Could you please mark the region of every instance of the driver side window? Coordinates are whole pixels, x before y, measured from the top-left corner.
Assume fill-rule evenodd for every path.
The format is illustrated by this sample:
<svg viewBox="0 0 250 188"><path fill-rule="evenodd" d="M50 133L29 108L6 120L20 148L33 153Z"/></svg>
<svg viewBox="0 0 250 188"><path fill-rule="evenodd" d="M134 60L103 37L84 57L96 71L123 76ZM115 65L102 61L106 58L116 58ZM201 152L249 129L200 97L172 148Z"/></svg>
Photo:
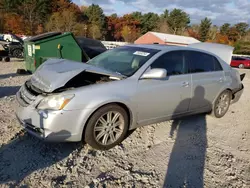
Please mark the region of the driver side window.
<svg viewBox="0 0 250 188"><path fill-rule="evenodd" d="M169 53L164 54L161 56L150 65L151 69L156 68L162 68L167 70L167 74L168 76L175 75L179 75L187 73L187 67L185 66L184 59L183 51L173 51L171 52L167 52Z"/></svg>

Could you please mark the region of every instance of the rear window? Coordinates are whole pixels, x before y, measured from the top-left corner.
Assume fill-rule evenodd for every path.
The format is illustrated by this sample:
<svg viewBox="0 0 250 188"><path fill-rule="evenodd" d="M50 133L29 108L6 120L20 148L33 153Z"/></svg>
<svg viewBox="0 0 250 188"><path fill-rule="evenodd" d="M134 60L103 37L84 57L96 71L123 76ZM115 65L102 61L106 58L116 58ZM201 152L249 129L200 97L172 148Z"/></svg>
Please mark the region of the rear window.
<svg viewBox="0 0 250 188"><path fill-rule="evenodd" d="M185 58L188 64L188 72L191 73L208 72L217 71L221 71L222 69L222 68L218 60L213 56L205 53L193 51L186 51L185 56L187 57Z"/></svg>
<svg viewBox="0 0 250 188"><path fill-rule="evenodd" d="M81 47L96 47L106 49L106 47L101 43L102 42L97 40L81 37L76 37L77 42L78 42Z"/></svg>

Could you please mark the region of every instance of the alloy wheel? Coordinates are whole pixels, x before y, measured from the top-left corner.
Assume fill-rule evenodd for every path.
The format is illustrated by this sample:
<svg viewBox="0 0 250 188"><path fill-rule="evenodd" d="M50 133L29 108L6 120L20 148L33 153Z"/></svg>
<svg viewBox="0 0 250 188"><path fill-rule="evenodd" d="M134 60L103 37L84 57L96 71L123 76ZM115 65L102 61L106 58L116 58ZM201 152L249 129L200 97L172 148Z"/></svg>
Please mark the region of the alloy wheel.
<svg viewBox="0 0 250 188"><path fill-rule="evenodd" d="M224 115L227 111L229 107L230 103L230 97L228 93L223 93L225 94L222 94L219 98L217 102L216 108L216 112L219 116Z"/></svg>
<svg viewBox="0 0 250 188"><path fill-rule="evenodd" d="M119 112L113 111L109 111L101 116L97 121L94 127L94 135L95 139L99 144L104 145L109 145L115 143L121 136L124 130L125 125L125 121L123 115Z"/></svg>

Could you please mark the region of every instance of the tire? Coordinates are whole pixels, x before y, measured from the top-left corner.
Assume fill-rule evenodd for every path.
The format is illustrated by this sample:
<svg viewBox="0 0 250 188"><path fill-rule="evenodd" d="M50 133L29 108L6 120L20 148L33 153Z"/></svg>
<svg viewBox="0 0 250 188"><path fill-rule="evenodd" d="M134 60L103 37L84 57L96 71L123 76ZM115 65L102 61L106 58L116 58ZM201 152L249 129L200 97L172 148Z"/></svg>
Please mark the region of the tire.
<svg viewBox="0 0 250 188"><path fill-rule="evenodd" d="M125 138L127 134L129 125L129 121L127 112L121 107L117 105L108 105L103 107L102 107L95 112L90 118L86 126L86 127L84 135L84 141L88 144L95 149L102 150L107 150L112 148L122 142Z"/></svg>
<svg viewBox="0 0 250 188"><path fill-rule="evenodd" d="M15 49L12 54L13 54L14 57L19 58L23 58L23 51L20 49Z"/></svg>
<svg viewBox="0 0 250 188"><path fill-rule="evenodd" d="M230 106L230 104L232 97L232 92L228 90L223 91L220 95L219 95L215 101L215 103L214 103L211 115L217 118L222 118L227 112Z"/></svg>
<svg viewBox="0 0 250 188"><path fill-rule="evenodd" d="M4 60L2 59L4 58L0 57L0 61Z"/></svg>
<svg viewBox="0 0 250 188"><path fill-rule="evenodd" d="M244 69L244 67L245 69L244 64L240 64L238 67L241 69Z"/></svg>
<svg viewBox="0 0 250 188"><path fill-rule="evenodd" d="M4 60L6 62L10 62L10 57L5 57Z"/></svg>

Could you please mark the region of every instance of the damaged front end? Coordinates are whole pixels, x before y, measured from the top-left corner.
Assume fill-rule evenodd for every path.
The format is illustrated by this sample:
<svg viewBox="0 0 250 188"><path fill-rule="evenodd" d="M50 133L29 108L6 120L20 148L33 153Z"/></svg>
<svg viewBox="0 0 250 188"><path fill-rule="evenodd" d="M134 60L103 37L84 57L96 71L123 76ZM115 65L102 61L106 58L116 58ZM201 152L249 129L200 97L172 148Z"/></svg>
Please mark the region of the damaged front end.
<svg viewBox="0 0 250 188"><path fill-rule="evenodd" d="M16 110L16 116L19 121L27 131L33 135L43 139L53 141L53 140L60 141L79 141L82 136L76 126L73 128L67 125L79 123L77 118L83 113L87 113L88 109L76 110L65 110L65 107L75 96L74 92L63 92L68 90L72 90L76 88L92 85L102 84L108 82L120 80L126 78L118 74L114 73L86 64L68 61L69 60L50 60L49 62L42 64L29 80L25 82L16 95L17 100L19 104Z"/></svg>
<svg viewBox="0 0 250 188"><path fill-rule="evenodd" d="M17 93L17 99L20 105L24 107L28 106L34 102L39 95L45 96L50 95L54 93L59 93L64 91L89 85L96 84L124 79L125 77L117 73L114 73L104 69L83 63L76 62L67 60L57 59L50 59L42 65L37 70L33 75L30 80L26 81L26 82Z"/></svg>

